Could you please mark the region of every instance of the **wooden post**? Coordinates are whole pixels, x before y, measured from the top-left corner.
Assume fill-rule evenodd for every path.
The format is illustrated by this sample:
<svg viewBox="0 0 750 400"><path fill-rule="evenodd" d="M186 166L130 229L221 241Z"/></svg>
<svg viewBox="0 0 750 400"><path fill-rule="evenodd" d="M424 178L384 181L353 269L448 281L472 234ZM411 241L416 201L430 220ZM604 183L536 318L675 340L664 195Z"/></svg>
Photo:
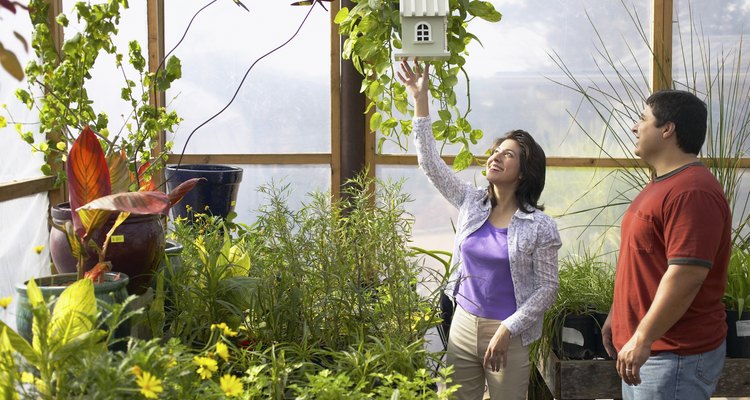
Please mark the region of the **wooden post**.
<svg viewBox="0 0 750 400"><path fill-rule="evenodd" d="M338 34L338 26L334 22L335 17L341 6L341 2L338 0L331 2L330 21L330 92L331 150L331 160L330 164L331 172L331 181L330 188L333 201L340 199L341 189L341 128L342 124L341 117L342 113L341 104L341 65L343 61L341 57L341 46L343 38Z"/></svg>
<svg viewBox="0 0 750 400"><path fill-rule="evenodd" d="M62 0L49 0L50 5L47 18L51 36L56 49L60 52L64 39L64 34L63 27L57 23L55 19L62 11ZM49 206L53 206L63 202L67 201L67 188L64 182L57 188L52 189L48 193ZM47 135L47 140L52 143L56 143L61 141L62 133L58 131L56 132L49 132ZM64 163L51 163L52 176L56 176L64 167Z"/></svg>
<svg viewBox="0 0 750 400"><path fill-rule="evenodd" d="M149 69L150 73L155 73L165 55L164 32L164 0L147 0L148 55ZM156 108L165 107L166 101L164 91L152 91L149 93L150 99L150 104ZM152 145L152 154L160 154L164 151L166 140L166 131L160 131L157 142ZM165 179L163 169L159 173L154 175L152 179L156 187L161 187Z"/></svg>
<svg viewBox="0 0 750 400"><path fill-rule="evenodd" d="M652 0L651 41L652 52L650 66L650 86L651 92L672 88L672 30L673 0Z"/></svg>
<svg viewBox="0 0 750 400"><path fill-rule="evenodd" d="M365 166L365 147L366 121L364 112L365 108L365 95L359 92L363 78L354 67L352 62L341 59L340 113L341 145L341 151L340 158L332 160L335 164L339 159L341 167L339 181L332 184L341 186L349 179L354 178ZM351 8L355 5L349 0L342 0L342 5ZM342 45L345 38L341 36L340 41Z"/></svg>

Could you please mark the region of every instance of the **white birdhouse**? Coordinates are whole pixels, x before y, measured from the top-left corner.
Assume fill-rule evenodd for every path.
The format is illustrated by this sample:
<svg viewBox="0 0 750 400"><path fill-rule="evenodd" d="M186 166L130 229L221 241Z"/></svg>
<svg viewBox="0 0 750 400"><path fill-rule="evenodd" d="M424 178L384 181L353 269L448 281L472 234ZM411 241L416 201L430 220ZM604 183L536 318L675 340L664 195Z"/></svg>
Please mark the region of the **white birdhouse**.
<svg viewBox="0 0 750 400"><path fill-rule="evenodd" d="M449 59L450 54L447 47L447 19L450 12L448 0L400 0L400 8L402 49L395 52L396 59L411 58L418 57L423 60Z"/></svg>

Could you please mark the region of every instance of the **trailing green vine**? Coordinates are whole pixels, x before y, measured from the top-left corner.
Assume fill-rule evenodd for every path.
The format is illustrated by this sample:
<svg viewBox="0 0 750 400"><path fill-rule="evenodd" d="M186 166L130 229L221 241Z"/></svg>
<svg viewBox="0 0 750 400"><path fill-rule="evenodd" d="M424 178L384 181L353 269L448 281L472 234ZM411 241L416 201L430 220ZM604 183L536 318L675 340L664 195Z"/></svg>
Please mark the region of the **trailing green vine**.
<svg viewBox="0 0 750 400"><path fill-rule="evenodd" d="M383 144L390 139L402 148L406 148L405 137L411 133L411 119L413 108L409 105L405 88L397 79L394 72L393 51L401 48L399 0L352 0L356 5L350 9L343 7L334 18L341 34L347 36L342 49L342 57L351 61L356 69L364 78L361 89L368 99L366 113L375 110L370 121L370 130L384 134L378 141L378 152L382 151ZM432 129L436 139L445 143L462 144L461 149L454 161L454 169L461 170L471 165L475 158L469 148L469 143L474 144L484 135L482 130L473 128L468 118L471 109L469 77L464 68L467 54L467 45L473 40L481 44L478 38L467 30L469 23L476 17L492 22L500 21L501 15L490 2L478 0L449 0L450 12L447 23L447 42L450 58L444 61L430 61L434 67L431 79L431 95L441 103L438 112L439 119L433 122ZM458 106L456 88L460 75L465 79L467 100L465 110Z"/></svg>

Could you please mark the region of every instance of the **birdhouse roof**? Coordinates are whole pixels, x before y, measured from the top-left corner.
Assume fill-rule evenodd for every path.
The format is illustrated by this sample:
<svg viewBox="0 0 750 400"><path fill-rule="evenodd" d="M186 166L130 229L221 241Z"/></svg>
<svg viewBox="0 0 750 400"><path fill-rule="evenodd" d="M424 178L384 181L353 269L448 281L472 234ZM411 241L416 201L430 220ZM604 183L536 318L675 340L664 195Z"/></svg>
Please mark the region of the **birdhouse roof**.
<svg viewBox="0 0 750 400"><path fill-rule="evenodd" d="M400 14L403 16L419 17L436 16L446 16L450 13L449 6L449 0L400 0Z"/></svg>

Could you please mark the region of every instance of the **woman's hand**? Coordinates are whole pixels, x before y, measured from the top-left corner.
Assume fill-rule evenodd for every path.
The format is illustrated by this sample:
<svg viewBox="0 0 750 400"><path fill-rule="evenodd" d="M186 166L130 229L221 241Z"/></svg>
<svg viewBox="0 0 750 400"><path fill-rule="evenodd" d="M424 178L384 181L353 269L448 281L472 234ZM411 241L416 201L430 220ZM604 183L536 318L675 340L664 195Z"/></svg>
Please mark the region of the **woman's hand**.
<svg viewBox="0 0 750 400"><path fill-rule="evenodd" d="M429 64L425 64L424 70L420 65L417 58L415 59L413 68L409 66L408 60L405 59L400 62L401 72L397 71L397 75L406 87L408 93L415 100L415 117L425 117L429 115L428 101L429 95Z"/></svg>
<svg viewBox="0 0 750 400"><path fill-rule="evenodd" d="M494 373L507 366L507 355L511 337L510 331L501 323L497 330L490 341L484 356L484 368L490 368Z"/></svg>

